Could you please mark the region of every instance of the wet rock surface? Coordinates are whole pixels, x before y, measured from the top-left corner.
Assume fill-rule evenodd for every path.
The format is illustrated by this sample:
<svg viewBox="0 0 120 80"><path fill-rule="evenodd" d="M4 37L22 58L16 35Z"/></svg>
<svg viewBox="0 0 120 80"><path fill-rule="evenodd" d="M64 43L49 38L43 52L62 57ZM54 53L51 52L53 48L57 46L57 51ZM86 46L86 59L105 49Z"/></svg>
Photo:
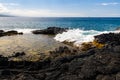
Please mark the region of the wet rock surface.
<svg viewBox="0 0 120 80"><path fill-rule="evenodd" d="M6 32L2 30L0 30L0 37L4 36L8 36L17 35L22 35L24 33L20 32L20 33L16 31L12 30L10 31L6 31Z"/></svg>
<svg viewBox="0 0 120 80"><path fill-rule="evenodd" d="M47 29L39 30L32 31L33 34L54 34L52 35L56 34L61 33L67 30L66 28L54 27L48 27Z"/></svg>
<svg viewBox="0 0 120 80"><path fill-rule="evenodd" d="M120 37L120 34L113 34L110 36L115 38L111 40L106 40L106 38L100 36L102 36L107 34L102 34L104 35L97 36L97 40L99 38L101 39L98 41L102 41L107 45L100 49L96 48L92 48L88 50L81 52L77 52L74 50L72 50L67 47L60 47L54 51L51 51L51 56L43 60L38 61L34 62L28 61L9 61L6 57L0 56L0 80L120 80L120 57L119 44L113 44L113 42L115 43L119 43L119 39L117 38ZM111 35L111 34L112 33L108 34L106 35L109 36ZM117 35L118 37L113 37ZM73 53L75 54L70 54ZM69 54L71 55L66 55ZM103 38L105 39L102 39Z"/></svg>

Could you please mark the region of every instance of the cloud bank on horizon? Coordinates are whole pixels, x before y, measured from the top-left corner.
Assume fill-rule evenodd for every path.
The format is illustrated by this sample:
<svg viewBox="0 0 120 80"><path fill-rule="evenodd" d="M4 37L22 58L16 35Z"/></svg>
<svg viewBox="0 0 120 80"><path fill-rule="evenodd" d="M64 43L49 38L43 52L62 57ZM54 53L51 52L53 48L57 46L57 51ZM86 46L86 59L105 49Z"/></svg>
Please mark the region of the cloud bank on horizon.
<svg viewBox="0 0 120 80"><path fill-rule="evenodd" d="M21 16L34 17L120 17L120 9L119 11L120 5L120 0L0 0L0 14L7 15Z"/></svg>
<svg viewBox="0 0 120 80"><path fill-rule="evenodd" d="M120 3L114 2L112 3L101 3L101 5L105 6L112 5L116 5L120 4Z"/></svg>

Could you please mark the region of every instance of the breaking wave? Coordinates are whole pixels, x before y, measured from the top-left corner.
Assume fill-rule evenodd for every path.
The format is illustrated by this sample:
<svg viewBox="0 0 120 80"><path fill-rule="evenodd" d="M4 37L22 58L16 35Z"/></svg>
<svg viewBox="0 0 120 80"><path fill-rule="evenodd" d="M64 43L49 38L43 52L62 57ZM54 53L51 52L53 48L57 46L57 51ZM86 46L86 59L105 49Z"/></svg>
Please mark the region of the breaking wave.
<svg viewBox="0 0 120 80"><path fill-rule="evenodd" d="M96 35L100 35L100 34L113 32L116 33L120 32L120 31L102 31L90 30L86 30L76 29L73 29L69 30L60 34L58 34L53 38L56 40L62 42L73 42L75 46L80 46L82 43L87 42L92 42L94 40L94 36Z"/></svg>

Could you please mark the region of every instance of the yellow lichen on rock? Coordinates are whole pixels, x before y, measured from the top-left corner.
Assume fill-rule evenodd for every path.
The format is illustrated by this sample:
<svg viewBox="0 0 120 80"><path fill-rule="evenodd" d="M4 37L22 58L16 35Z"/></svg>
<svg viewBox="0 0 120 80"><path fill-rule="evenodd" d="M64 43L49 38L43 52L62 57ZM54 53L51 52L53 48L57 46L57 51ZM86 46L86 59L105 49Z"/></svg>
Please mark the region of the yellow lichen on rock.
<svg viewBox="0 0 120 80"><path fill-rule="evenodd" d="M23 60L19 58L13 58L12 61L18 61L18 62Z"/></svg>
<svg viewBox="0 0 120 80"><path fill-rule="evenodd" d="M79 50L86 51L92 48L96 48L100 49L106 45L104 44L99 43L96 41L92 41L94 42L86 42L85 44L85 42L81 44L82 45L78 48L81 49Z"/></svg>
<svg viewBox="0 0 120 80"><path fill-rule="evenodd" d="M98 43L98 42L94 40L92 43L94 47L95 45L95 47L100 49L106 45L104 44Z"/></svg>
<svg viewBox="0 0 120 80"><path fill-rule="evenodd" d="M92 48L93 46L91 42L87 42L89 43L82 43L80 48L82 51L86 51Z"/></svg>

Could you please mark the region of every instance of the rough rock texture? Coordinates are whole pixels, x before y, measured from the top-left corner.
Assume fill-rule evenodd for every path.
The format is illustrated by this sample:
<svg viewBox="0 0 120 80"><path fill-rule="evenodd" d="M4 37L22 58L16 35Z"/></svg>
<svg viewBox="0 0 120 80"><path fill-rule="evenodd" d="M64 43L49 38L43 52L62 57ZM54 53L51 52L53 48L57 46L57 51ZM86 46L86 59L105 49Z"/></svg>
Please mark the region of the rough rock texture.
<svg viewBox="0 0 120 80"><path fill-rule="evenodd" d="M9 57L15 57L24 56L26 54L23 52L19 52L15 53L11 56Z"/></svg>
<svg viewBox="0 0 120 80"><path fill-rule="evenodd" d="M66 29L66 28L53 27L48 27L47 29L39 30L32 31L33 34L54 34L52 35L56 34L61 33L67 30Z"/></svg>
<svg viewBox="0 0 120 80"><path fill-rule="evenodd" d="M113 33L107 33L109 34L104 34L96 36L95 35L95 40L100 43L106 44L113 43L120 44L120 33L115 33L117 34Z"/></svg>
<svg viewBox="0 0 120 80"><path fill-rule="evenodd" d="M113 44L113 42L112 41L115 43L119 43L119 39L118 39L119 36L118 34L112 34L111 38L112 37L117 38L117 39L112 40L108 43L104 42L108 45L100 49L94 48L92 48L86 51L82 52L78 54L64 56L58 55L62 57L52 59L50 58L45 59L45 60L33 62L27 61L22 61L18 62L12 61L8 61L8 59L6 57L0 56L0 80L120 80L120 46L119 44ZM74 52L69 49L70 48L65 47L61 47L56 50L51 52L52 55L55 55L55 53L62 54L66 52L68 53ZM97 36L97 40L99 37L99 39L104 38L105 39L107 38L101 37L102 35L99 36ZM108 40L104 40L102 39L103 42ZM107 34L109 37L111 34ZM107 35L106 34L102 34L105 35ZM115 37L117 35L118 37Z"/></svg>
<svg viewBox="0 0 120 80"><path fill-rule="evenodd" d="M21 32L20 33L18 32L13 30L5 32L6 31L0 30L0 37L5 36L18 35L19 34L20 35L24 34Z"/></svg>

